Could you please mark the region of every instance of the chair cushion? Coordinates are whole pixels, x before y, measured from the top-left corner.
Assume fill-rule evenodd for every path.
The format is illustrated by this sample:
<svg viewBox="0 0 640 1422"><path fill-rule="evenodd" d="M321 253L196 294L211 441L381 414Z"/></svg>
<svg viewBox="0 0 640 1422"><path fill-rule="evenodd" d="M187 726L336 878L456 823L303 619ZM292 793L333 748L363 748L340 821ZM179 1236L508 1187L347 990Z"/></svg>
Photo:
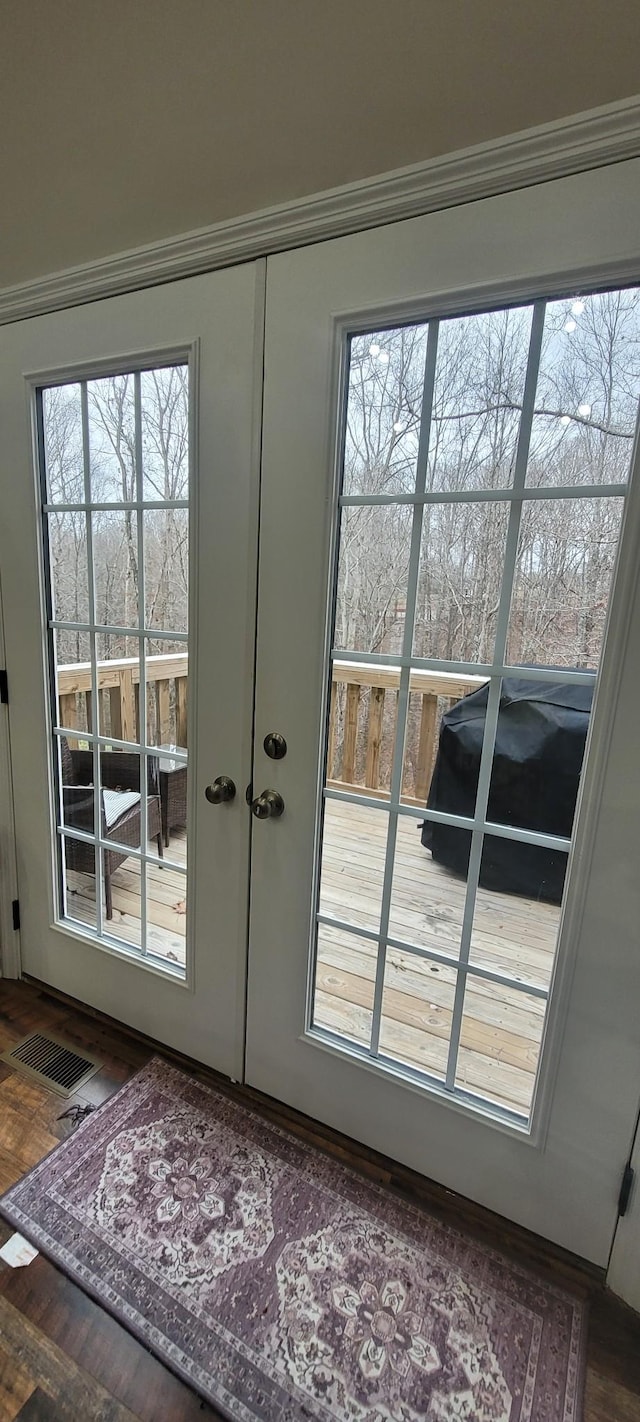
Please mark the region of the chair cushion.
<svg viewBox="0 0 640 1422"><path fill-rule="evenodd" d="M103 789L102 792L106 824L107 829L111 829L121 816L140 802L140 793L133 791L122 791Z"/></svg>

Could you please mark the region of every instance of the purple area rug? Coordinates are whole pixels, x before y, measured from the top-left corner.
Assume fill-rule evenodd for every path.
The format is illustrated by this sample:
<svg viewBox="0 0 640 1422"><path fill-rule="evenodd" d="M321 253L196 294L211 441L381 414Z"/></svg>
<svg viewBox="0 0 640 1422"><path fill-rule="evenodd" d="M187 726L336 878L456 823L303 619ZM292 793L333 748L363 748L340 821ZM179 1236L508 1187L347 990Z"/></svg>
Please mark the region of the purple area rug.
<svg viewBox="0 0 640 1422"><path fill-rule="evenodd" d="M3 1197L0 1212L232 1422L294 1422L425 1422L580 1422L586 1317L581 1301L401 1200L160 1060L154 1060Z"/></svg>

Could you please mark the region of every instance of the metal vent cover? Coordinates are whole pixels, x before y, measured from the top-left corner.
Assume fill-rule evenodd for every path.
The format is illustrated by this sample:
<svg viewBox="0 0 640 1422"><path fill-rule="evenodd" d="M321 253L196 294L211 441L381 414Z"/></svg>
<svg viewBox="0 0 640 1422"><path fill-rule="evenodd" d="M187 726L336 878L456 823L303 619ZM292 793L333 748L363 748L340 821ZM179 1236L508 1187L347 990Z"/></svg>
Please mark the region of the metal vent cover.
<svg viewBox="0 0 640 1422"><path fill-rule="evenodd" d="M69 1043L54 1035L33 1032L5 1052L0 1055L0 1060L5 1061L18 1072L36 1081L65 1098L75 1094L100 1068L102 1063L90 1054L78 1051Z"/></svg>

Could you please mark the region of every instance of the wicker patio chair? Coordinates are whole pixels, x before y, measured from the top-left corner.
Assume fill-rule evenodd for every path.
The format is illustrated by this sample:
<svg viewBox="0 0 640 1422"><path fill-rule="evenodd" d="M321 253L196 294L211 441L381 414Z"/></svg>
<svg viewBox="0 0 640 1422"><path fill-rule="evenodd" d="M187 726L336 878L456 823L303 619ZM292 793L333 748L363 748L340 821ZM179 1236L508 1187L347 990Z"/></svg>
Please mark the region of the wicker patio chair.
<svg viewBox="0 0 640 1422"><path fill-rule="evenodd" d="M106 917L109 921L113 915L111 875L128 857L126 846L141 848L142 821L140 787L140 758L138 754L104 751L100 758L101 779L100 802L101 837L114 842L114 849L103 849ZM65 737L60 737L60 748L64 826L71 830L76 829L94 835L93 759L91 751L71 750ZM158 783L158 758L151 755L148 760L147 826L149 838L156 838L159 857L163 857L162 819ZM67 869L95 876L95 853L93 844L65 837L65 857Z"/></svg>

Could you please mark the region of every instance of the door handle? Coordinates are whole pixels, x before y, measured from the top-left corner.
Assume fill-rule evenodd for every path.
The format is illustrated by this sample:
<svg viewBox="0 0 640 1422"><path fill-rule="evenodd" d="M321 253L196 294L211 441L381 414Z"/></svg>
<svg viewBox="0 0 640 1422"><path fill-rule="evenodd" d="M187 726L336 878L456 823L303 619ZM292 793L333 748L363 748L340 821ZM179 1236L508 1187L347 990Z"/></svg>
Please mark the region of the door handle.
<svg viewBox="0 0 640 1422"><path fill-rule="evenodd" d="M283 814L285 807L284 801L282 797L277 791L270 789L266 789L256 798L251 803L251 809L254 816L259 819L274 818L278 818Z"/></svg>
<svg viewBox="0 0 640 1422"><path fill-rule="evenodd" d="M235 798L236 792L236 788L235 784L231 778L223 775L216 778L212 785L207 786L205 790L205 795L208 801L213 804L218 804L231 801Z"/></svg>

